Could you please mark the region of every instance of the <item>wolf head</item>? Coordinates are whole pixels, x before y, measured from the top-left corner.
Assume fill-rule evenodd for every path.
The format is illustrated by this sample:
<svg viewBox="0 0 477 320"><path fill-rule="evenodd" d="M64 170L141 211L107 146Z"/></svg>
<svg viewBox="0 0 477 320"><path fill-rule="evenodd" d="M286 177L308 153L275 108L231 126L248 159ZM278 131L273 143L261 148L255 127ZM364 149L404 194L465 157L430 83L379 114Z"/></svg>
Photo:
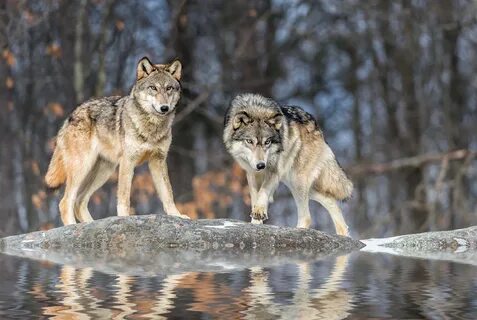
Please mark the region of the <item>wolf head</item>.
<svg viewBox="0 0 477 320"><path fill-rule="evenodd" d="M167 115L173 112L180 97L181 86L179 81L181 77L181 73L182 67L181 63L177 60L169 64L152 64L148 58L144 57L139 62L137 66L137 76L136 83L133 88L131 94L140 107L150 114Z"/></svg>
<svg viewBox="0 0 477 320"><path fill-rule="evenodd" d="M259 95L246 94L238 96L233 100L226 124L224 139L228 150L241 164L246 166L250 169L259 171L269 168L274 168L277 163L279 154L282 150L282 128L284 124L284 117L277 103L270 99L265 98Z"/></svg>

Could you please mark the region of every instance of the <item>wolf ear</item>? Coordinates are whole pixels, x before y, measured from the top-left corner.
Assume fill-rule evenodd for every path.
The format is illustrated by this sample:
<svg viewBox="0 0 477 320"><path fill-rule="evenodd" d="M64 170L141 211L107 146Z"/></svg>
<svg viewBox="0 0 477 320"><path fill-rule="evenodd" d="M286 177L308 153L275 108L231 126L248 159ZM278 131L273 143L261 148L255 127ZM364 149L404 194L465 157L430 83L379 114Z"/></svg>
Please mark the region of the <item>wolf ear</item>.
<svg viewBox="0 0 477 320"><path fill-rule="evenodd" d="M137 80L139 80L145 77L155 70L155 68L147 57L143 57L139 62L137 66Z"/></svg>
<svg viewBox="0 0 477 320"><path fill-rule="evenodd" d="M266 119L266 123L272 127L273 127L277 130L281 129L283 116L282 114L277 114L271 118L267 120Z"/></svg>
<svg viewBox="0 0 477 320"><path fill-rule="evenodd" d="M181 79L182 65L180 61L178 60L176 60L170 64L166 67L166 71L170 73L175 79L179 81Z"/></svg>
<svg viewBox="0 0 477 320"><path fill-rule="evenodd" d="M156 68L165 70L167 72L171 74L175 79L179 81L181 78L182 69L182 65L180 61L178 60L176 60L169 64L158 64L154 65Z"/></svg>
<svg viewBox="0 0 477 320"><path fill-rule="evenodd" d="M245 125L251 122L251 119L246 112L241 112L236 115L235 116L233 120L233 129L236 130L243 124L245 124Z"/></svg>

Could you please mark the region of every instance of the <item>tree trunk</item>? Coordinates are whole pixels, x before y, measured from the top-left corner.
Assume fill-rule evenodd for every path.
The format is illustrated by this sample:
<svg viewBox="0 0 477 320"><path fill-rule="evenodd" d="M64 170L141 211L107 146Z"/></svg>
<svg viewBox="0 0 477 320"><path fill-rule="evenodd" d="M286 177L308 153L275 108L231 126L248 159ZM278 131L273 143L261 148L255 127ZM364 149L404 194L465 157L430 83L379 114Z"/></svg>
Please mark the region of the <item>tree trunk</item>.
<svg viewBox="0 0 477 320"><path fill-rule="evenodd" d="M88 0L80 0L79 5L77 19L75 27L74 59L74 84L76 100L76 103L81 103L84 99L84 89L85 73L83 59L83 41L84 25L86 8Z"/></svg>

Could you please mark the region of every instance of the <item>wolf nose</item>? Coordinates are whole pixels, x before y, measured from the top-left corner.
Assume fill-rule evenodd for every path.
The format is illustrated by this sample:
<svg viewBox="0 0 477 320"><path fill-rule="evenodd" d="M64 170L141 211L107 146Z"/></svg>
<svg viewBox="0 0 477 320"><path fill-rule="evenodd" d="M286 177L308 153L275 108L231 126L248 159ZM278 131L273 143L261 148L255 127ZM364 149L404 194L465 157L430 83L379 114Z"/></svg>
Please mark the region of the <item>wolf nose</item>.
<svg viewBox="0 0 477 320"><path fill-rule="evenodd" d="M256 166L257 170L263 170L266 166L267 165L263 162L259 162Z"/></svg>
<svg viewBox="0 0 477 320"><path fill-rule="evenodd" d="M165 112L164 113L168 111L169 111L169 106L167 105L162 105L160 108L161 112Z"/></svg>

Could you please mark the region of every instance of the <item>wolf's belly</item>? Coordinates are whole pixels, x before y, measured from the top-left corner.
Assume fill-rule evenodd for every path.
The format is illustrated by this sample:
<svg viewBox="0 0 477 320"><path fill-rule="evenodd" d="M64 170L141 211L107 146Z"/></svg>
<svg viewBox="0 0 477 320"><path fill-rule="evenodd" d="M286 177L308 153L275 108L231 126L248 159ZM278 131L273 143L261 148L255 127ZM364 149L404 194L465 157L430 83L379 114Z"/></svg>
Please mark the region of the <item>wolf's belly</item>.
<svg viewBox="0 0 477 320"><path fill-rule="evenodd" d="M102 139L102 140L98 142L98 154L103 158L113 163L118 163L121 155L121 147L119 143L114 143L116 142L111 140L113 139Z"/></svg>

